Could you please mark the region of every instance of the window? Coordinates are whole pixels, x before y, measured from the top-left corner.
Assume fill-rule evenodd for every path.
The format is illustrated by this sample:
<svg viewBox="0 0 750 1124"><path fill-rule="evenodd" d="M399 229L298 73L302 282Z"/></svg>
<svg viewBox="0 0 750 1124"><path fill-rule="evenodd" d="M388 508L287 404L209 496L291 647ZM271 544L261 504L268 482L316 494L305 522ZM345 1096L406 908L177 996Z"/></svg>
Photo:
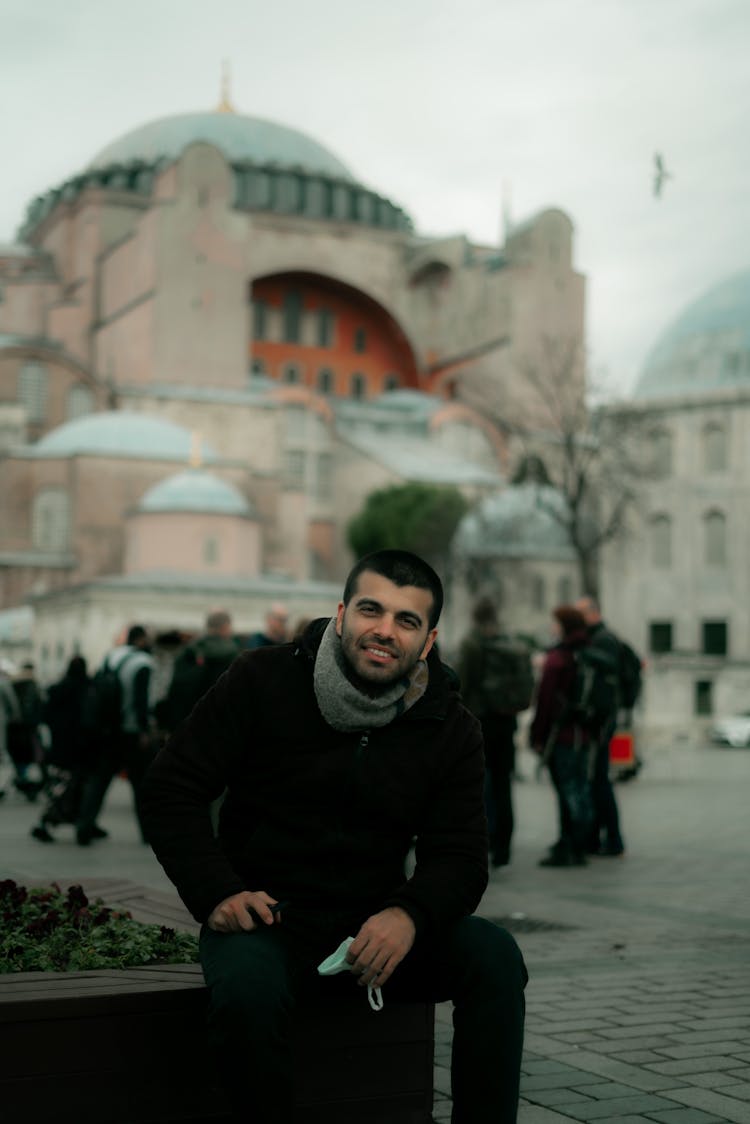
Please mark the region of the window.
<svg viewBox="0 0 750 1124"><path fill-rule="evenodd" d="M283 381L290 385L298 385L302 382L300 369L294 364L287 364L284 369L283 376Z"/></svg>
<svg viewBox="0 0 750 1124"><path fill-rule="evenodd" d="M32 541L34 548L41 551L60 552L68 549L70 512L69 498L67 492L60 488L46 488L39 492L34 499L32 507Z"/></svg>
<svg viewBox="0 0 750 1124"><path fill-rule="evenodd" d="M256 340L265 340L267 337L267 307L264 301L260 300L253 300L252 304L253 310L253 338Z"/></svg>
<svg viewBox="0 0 750 1124"><path fill-rule="evenodd" d="M23 364L19 373L18 384L18 397L25 410L29 422L40 422L44 420L46 409L47 385L47 374L46 369L41 363L29 361Z"/></svg>
<svg viewBox="0 0 750 1124"><path fill-rule="evenodd" d="M366 379L364 375L360 373L354 373L351 377L351 381L350 385L351 391L351 396L356 399L364 399L366 395Z"/></svg>
<svg viewBox="0 0 750 1124"><path fill-rule="evenodd" d="M725 566L727 562L726 529L726 519L723 513L716 511L707 513L704 519L704 553L706 565Z"/></svg>
<svg viewBox="0 0 750 1124"><path fill-rule="evenodd" d="M713 683L709 680L700 680L694 682L694 713L698 716L710 716L713 712Z"/></svg>
<svg viewBox="0 0 750 1124"><path fill-rule="evenodd" d="M565 575L559 578L557 583L558 601L561 604L570 604L573 599L573 587L572 580L569 576Z"/></svg>
<svg viewBox="0 0 750 1124"><path fill-rule="evenodd" d="M665 515L657 515L652 517L650 524L651 560L654 567L667 568L671 567L671 519Z"/></svg>
<svg viewBox="0 0 750 1124"><path fill-rule="evenodd" d="M219 559L219 545L217 539L213 536L209 536L204 540L203 549L203 562L209 565L216 564Z"/></svg>
<svg viewBox="0 0 750 1124"><path fill-rule="evenodd" d="M94 401L92 392L86 386L78 385L71 388L67 397L67 419L72 420L76 418L90 414L93 411Z"/></svg>
<svg viewBox="0 0 750 1124"><path fill-rule="evenodd" d="M354 351L358 353L364 353L367 348L367 343L366 332L364 328L358 327L354 333Z"/></svg>
<svg viewBox="0 0 750 1124"><path fill-rule="evenodd" d="M544 578L539 575L533 575L531 579L531 601L532 607L536 610L544 610L546 603L546 591Z"/></svg>
<svg viewBox="0 0 750 1124"><path fill-rule="evenodd" d="M296 343L300 341L302 310L302 298L300 292L292 290L286 293L283 302L283 342Z"/></svg>
<svg viewBox="0 0 750 1124"><path fill-rule="evenodd" d="M384 390L387 391L398 389L400 384L398 375L391 373L385 376L384 383Z"/></svg>
<svg viewBox="0 0 750 1124"><path fill-rule="evenodd" d="M649 649L653 654L672 652L672 621L653 621L649 623Z"/></svg>
<svg viewBox="0 0 750 1124"><path fill-rule="evenodd" d="M266 374L266 367L264 361L258 357L253 357L251 361L251 366L250 370L252 375L262 376Z"/></svg>
<svg viewBox="0 0 750 1124"><path fill-rule="evenodd" d="M317 498L322 500L331 498L332 492L333 476L332 469L333 463L331 453L320 453L317 457L317 463L315 487L315 494Z"/></svg>
<svg viewBox="0 0 750 1124"><path fill-rule="evenodd" d="M721 425L711 424L706 426L703 432L703 457L705 472L721 472L727 469L727 444L725 430Z"/></svg>
<svg viewBox="0 0 750 1124"><path fill-rule="evenodd" d="M728 651L728 630L726 621L702 621L702 653L708 655L726 656Z"/></svg>
<svg viewBox="0 0 750 1124"><path fill-rule="evenodd" d="M333 391L334 381L333 371L327 368L323 368L318 372L317 381L317 387L321 394L329 394Z"/></svg>
<svg viewBox="0 0 750 1124"><path fill-rule="evenodd" d="M317 346L323 348L329 348L333 346L334 342L334 315L330 310L320 309L317 314Z"/></svg>
<svg viewBox="0 0 750 1124"><path fill-rule="evenodd" d="M670 475L672 470L672 440L670 434L664 430L653 431L650 437L651 447L651 458L652 474L657 478L662 478Z"/></svg>
<svg viewBox="0 0 750 1124"><path fill-rule="evenodd" d="M304 487L305 475L305 463L306 459L304 450L294 449L286 449L284 457L284 475L285 485L289 488L299 490Z"/></svg>

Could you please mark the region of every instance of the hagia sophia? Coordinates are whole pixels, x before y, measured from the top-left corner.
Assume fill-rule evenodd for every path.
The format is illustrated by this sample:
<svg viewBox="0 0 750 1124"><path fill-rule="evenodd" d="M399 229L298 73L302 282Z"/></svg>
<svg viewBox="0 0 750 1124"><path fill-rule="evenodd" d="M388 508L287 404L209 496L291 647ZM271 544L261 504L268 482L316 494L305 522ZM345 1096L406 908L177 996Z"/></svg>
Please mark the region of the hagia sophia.
<svg viewBox="0 0 750 1124"><path fill-rule="evenodd" d="M270 600L284 599L295 617L332 612L351 559L345 528L373 490L411 480L458 486L473 506L456 536L457 558L489 561L495 589L504 588L507 623L545 638L551 607L581 592L574 554L549 511L560 496L540 498L533 484L510 485L520 453L514 434L520 421L543 428L526 372L543 368L548 340L585 341L586 280L574 265L573 221L555 206L507 229L499 245L477 245L461 233L437 238L420 234L402 207L357 176L323 144L293 128L236 112L225 95L216 111L186 113L141 124L101 149L77 175L33 199L15 240L0 244L0 654L31 650L44 683L58 675L75 649L97 662L125 621L138 617L155 629L200 628L207 606L226 605L241 632L257 627ZM746 702L750 652L750 272L714 285L663 332L625 408L643 416L643 456L655 469L641 487L625 538L602 551L601 581L607 619L649 659L644 717L668 735ZM463 632L471 591L458 584L445 623L448 640ZM583 359L570 374L577 394L584 395Z"/></svg>

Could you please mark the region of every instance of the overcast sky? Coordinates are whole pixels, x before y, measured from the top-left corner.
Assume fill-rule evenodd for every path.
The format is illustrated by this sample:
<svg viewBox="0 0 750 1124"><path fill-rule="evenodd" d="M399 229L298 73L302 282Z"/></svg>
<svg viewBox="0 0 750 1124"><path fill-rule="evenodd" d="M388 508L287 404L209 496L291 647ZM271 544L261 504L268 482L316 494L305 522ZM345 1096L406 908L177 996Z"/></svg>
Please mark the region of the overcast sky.
<svg viewBox="0 0 750 1124"><path fill-rule="evenodd" d="M627 391L660 331L694 298L730 274L750 267L750 0L376 0L127 0L0 0L0 241L14 235L28 201L82 168L108 141L148 120L175 113L216 108L222 58L231 62L233 100L238 111L272 119L309 133L336 153L362 181L386 194L410 213L420 233L440 235L461 232L488 244L500 238L503 182L509 185L513 218L519 222L546 205L563 208L576 224L575 264L588 278L588 340L591 371L614 391ZM659 200L652 195L653 152L661 151L672 176Z"/></svg>

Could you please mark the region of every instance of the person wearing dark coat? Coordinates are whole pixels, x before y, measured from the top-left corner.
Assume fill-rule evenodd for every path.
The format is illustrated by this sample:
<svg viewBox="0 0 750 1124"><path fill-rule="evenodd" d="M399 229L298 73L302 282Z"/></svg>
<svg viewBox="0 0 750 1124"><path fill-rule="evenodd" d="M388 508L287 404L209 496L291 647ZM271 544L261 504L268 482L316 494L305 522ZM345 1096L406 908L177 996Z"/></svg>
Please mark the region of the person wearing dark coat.
<svg viewBox="0 0 750 1124"><path fill-rule="evenodd" d="M488 880L482 741L478 722L464 707L433 648L442 600L440 579L422 559L403 551L383 551L359 561L350 574L335 617L311 622L300 641L243 653L199 704L153 762L142 797L150 844L189 910L203 923L199 952L210 995L209 1025L217 1058L239 1120L251 1113L266 1124L290 1124L293 1111L293 1078L289 1033L290 1013L300 996L351 993L352 1001L366 1002L364 989L382 988L385 998L452 999L455 1005L453 1071L454 1119L485 1124L516 1121L526 974L519 948L505 930L474 914ZM320 979L315 968L350 938L343 976ZM209 804L226 789L217 835L212 831ZM416 838L414 870L407 874L407 859Z"/></svg>
<svg viewBox="0 0 750 1124"><path fill-rule="evenodd" d="M560 606L553 611L553 626L559 638L558 642L546 655L537 692L536 707L529 731L529 740L532 747L547 764L557 794L560 829L558 840L540 861L541 866L562 867L585 865L587 840L593 816L590 780L591 755L595 745L595 736L575 721L571 713L571 700L576 678L575 651L587 645L588 637L583 616L579 610L571 606Z"/></svg>

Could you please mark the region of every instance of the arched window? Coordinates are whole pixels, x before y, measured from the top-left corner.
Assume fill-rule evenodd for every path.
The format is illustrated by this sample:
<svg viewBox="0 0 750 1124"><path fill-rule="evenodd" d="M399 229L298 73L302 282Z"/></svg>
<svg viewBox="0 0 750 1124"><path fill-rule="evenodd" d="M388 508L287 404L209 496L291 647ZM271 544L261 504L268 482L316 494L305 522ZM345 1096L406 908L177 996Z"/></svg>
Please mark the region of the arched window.
<svg viewBox="0 0 750 1124"><path fill-rule="evenodd" d="M333 371L328 368L323 368L318 372L317 379L317 388L320 393L327 394L333 393L334 379Z"/></svg>
<svg viewBox="0 0 750 1124"><path fill-rule="evenodd" d="M203 546L203 559L205 564L210 565L218 564L219 558L219 542L215 536L209 536L204 539Z"/></svg>
<svg viewBox="0 0 750 1124"><path fill-rule="evenodd" d="M366 379L364 375L360 373L354 373L351 377L350 385L351 397L357 399L364 399L366 395Z"/></svg>
<svg viewBox="0 0 750 1124"><path fill-rule="evenodd" d="M43 364L34 361L30 361L23 364L18 377L18 396L20 403L25 407L28 422L41 422L45 419L47 392L47 371Z"/></svg>
<svg viewBox="0 0 750 1124"><path fill-rule="evenodd" d="M727 548L726 517L721 511L710 511L704 517L704 554L706 564L714 566L725 566L727 562Z"/></svg>
<svg viewBox="0 0 750 1124"><path fill-rule="evenodd" d="M284 382L290 385L296 385L302 382L300 368L294 364L287 364L284 369L283 378Z"/></svg>
<svg viewBox="0 0 750 1124"><path fill-rule="evenodd" d="M264 360L259 357L253 357L251 360L250 371L251 375L258 376L264 376L266 373L266 366Z"/></svg>
<svg viewBox="0 0 750 1124"><path fill-rule="evenodd" d="M32 506L32 544L36 550L48 552L61 552L67 550L69 545L70 506L68 493L63 488L45 488L35 496Z"/></svg>
<svg viewBox="0 0 750 1124"><path fill-rule="evenodd" d="M87 415L93 412L94 404L94 400L93 395L89 388L80 384L72 387L69 391L67 397L67 410L66 408L67 419L70 420Z"/></svg>
<svg viewBox="0 0 750 1124"><path fill-rule="evenodd" d="M384 377L383 386L384 390L387 391L398 389L400 383L399 376L394 373L389 373Z"/></svg>
<svg viewBox="0 0 750 1124"><path fill-rule="evenodd" d="M653 566L660 568L670 568L672 561L672 521L668 515L654 515L650 522L651 558Z"/></svg>
<svg viewBox="0 0 750 1124"><path fill-rule="evenodd" d="M650 434L651 454L651 462L652 474L657 478L663 478L670 475L672 471L672 437L666 430L655 430Z"/></svg>
<svg viewBox="0 0 750 1124"><path fill-rule="evenodd" d="M721 472L726 470L728 456L726 433L724 427L717 423L710 423L703 429L703 460L705 472Z"/></svg>

